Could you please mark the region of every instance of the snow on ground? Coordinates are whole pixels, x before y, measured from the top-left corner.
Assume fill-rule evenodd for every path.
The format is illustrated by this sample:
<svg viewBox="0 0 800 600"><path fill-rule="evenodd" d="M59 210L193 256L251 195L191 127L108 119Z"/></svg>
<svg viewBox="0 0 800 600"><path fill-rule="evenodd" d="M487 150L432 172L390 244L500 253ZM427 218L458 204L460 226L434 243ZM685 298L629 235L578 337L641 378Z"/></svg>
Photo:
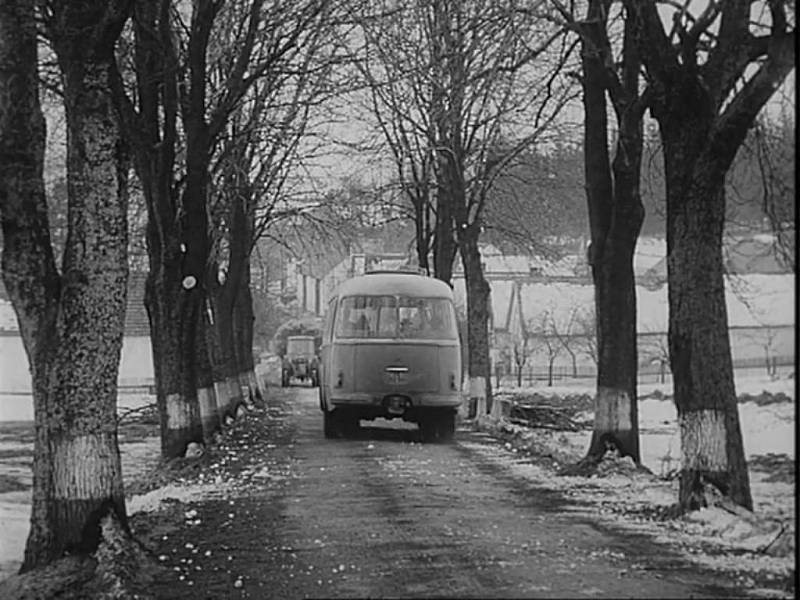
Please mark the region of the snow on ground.
<svg viewBox="0 0 800 600"><path fill-rule="evenodd" d="M739 411L746 454L751 464L758 458L778 457L784 466L791 462L791 477L775 478L772 472L751 469L751 485L756 514L761 520L758 526L715 506L676 520L659 521L648 518L653 512L673 505L677 501L678 481L663 478L680 464L680 447L671 384L645 384L639 386L639 417L642 460L653 474L642 473L625 460L614 463L596 478L554 476L552 468L524 460L515 460L520 444L532 446L540 456L549 455L561 463L579 459L585 452L591 435L591 431L567 432L518 428L512 443L487 445L463 442L481 453L488 453L507 463L511 452L511 469L535 485L558 490L578 502L575 509L609 521L618 527L651 534L658 540L683 548L688 559L712 567L740 572L743 585L753 590L751 575L767 573L779 578L793 572L796 555L794 536L796 525L794 477L796 408L794 378L786 376L779 379L752 376L736 380L738 394L756 396L764 392L785 395L784 401L760 405L754 401L740 402ZM30 491L0 493L0 579L18 566L28 528ZM128 497L127 508L130 513L154 510L166 499L196 498L200 495L228 493L231 482L211 480L197 485L168 485L145 494ZM582 381L574 384L549 387L541 385L525 388L503 387L496 392L537 393L545 396L594 395L593 382ZM792 546L777 557L759 551L775 539L781 527L787 530ZM133 444L123 450L124 471L128 476L137 456L149 451L143 446ZM130 397L123 402L128 405L144 402L142 397ZM707 553L701 549L703 543L722 549ZM590 421L592 416L588 412L578 418ZM148 450L158 453L157 443ZM3 403L4 417L9 406ZM151 462L158 457L147 455ZM780 543L787 544L785 534Z"/></svg>
<svg viewBox="0 0 800 600"><path fill-rule="evenodd" d="M679 519L657 520L653 516L677 503L679 481L669 476L680 465L680 442L671 386L660 384L639 385L639 419L642 462L652 473L637 470L630 459L603 462L599 476L589 478L561 476L554 478L548 466L522 459L514 461L512 468L516 474L546 488L557 489L578 502L576 509L608 521L621 528L650 533L657 540L681 549L685 558L698 564L735 573L742 586L755 594L776 596L776 588L759 588L755 578L781 581L794 577L796 560L795 441L796 422L795 381L792 375L775 379L762 376L737 377L736 388L739 396L748 395L753 399L738 403L745 452L750 466L750 482L754 505L753 513L734 514L717 505L691 513ZM592 431L562 432L503 425L502 430L510 434L504 448L474 444L476 451L494 453L511 452L522 457L526 448L531 448L538 456L553 456L553 468L578 460L586 453ZM523 395L535 393L545 397L561 397L586 394L593 397L593 387L584 382L556 387L502 388L496 391ZM757 403L755 398L765 392L781 399L772 403ZM592 421L591 411L575 418Z"/></svg>

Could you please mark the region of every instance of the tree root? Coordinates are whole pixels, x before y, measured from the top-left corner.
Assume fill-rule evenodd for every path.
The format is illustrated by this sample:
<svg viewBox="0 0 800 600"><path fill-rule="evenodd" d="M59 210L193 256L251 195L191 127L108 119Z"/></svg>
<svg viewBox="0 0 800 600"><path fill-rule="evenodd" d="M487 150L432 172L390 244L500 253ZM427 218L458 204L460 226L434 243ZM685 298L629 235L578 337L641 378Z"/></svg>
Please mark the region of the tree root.
<svg viewBox="0 0 800 600"><path fill-rule="evenodd" d="M589 477L602 474L603 468L606 464L612 465L614 463L626 458L617 448L613 443L605 442L603 452L590 452L576 463L567 465L558 471L558 475L567 476ZM631 459L633 466L637 472L653 475L652 471L640 463L637 463Z"/></svg>
<svg viewBox="0 0 800 600"><path fill-rule="evenodd" d="M8 578L0 583L0 597L22 600L58 597L69 599L148 599L153 597L150 591L153 582L161 575L162 569L138 541L128 534L113 510L108 510L100 520L100 541L96 551L90 554L78 554L64 557L44 566Z"/></svg>

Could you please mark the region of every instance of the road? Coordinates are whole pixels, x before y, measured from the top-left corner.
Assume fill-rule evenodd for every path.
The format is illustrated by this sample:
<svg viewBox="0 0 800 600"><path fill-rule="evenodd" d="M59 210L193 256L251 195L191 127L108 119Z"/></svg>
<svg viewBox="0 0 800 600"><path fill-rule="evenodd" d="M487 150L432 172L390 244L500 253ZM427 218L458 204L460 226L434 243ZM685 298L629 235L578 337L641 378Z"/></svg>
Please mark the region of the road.
<svg viewBox="0 0 800 600"><path fill-rule="evenodd" d="M297 387L273 392L267 412L249 417L233 447L211 466L218 470L205 473L206 480L229 476L227 491L190 502L175 503L169 511L133 519L135 533L148 542L174 576L161 582L154 591L163 598L440 597L730 597L733 593L718 576L699 571L647 538L605 529L580 515L557 493L535 488L508 469L516 458L479 433L458 429L455 444L422 444L415 426L392 421L379 428L365 421L358 439L325 440L315 389ZM197 522L182 516L196 513Z"/></svg>

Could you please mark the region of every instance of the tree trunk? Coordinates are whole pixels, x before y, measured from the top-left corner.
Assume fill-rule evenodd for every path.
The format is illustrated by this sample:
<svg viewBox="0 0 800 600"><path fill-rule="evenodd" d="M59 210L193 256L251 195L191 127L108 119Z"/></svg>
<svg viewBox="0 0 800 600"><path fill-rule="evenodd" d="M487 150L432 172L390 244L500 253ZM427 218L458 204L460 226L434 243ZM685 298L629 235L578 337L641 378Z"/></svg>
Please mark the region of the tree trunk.
<svg viewBox="0 0 800 600"><path fill-rule="evenodd" d="M151 243L151 270L146 281L145 302L149 318L157 403L160 417L161 453L164 458L173 458L183 456L189 443L203 443L203 430L200 402L213 403L213 397L199 396L186 396L184 392L181 355L180 310L180 273L179 262L166 256L153 256Z"/></svg>
<svg viewBox="0 0 800 600"><path fill-rule="evenodd" d="M469 396L475 399L479 408L478 419L488 413L491 408L491 389L488 328L490 287L483 273L477 237L477 226L471 226L461 231L459 238L459 247L465 272L467 299L467 331L469 354L468 358Z"/></svg>
<svg viewBox="0 0 800 600"><path fill-rule="evenodd" d="M434 276L450 285L452 281L453 266L457 245L453 232L453 223L452 198L449 193L440 189L437 194L434 246ZM447 164L444 169L451 168Z"/></svg>
<svg viewBox="0 0 800 600"><path fill-rule="evenodd" d="M667 236L669 304L669 343L675 399L681 434L682 461L679 496L680 506L685 510L693 510L706 505L704 483L711 483L736 503L752 511L753 507L736 400L725 297L722 240L725 212L724 173L715 177L714 159L704 147L705 133L709 130L710 120L702 120L701 112L682 105L682 114L694 114L695 118L660 120L662 138L665 143L665 166L667 193Z"/></svg>
<svg viewBox="0 0 800 600"><path fill-rule="evenodd" d="M582 57L585 122L585 176L591 235L589 258L595 290L595 304L598 360L594 429L587 454L582 463L589 466L600 461L610 445L639 464L640 460L637 407L637 378L636 295L633 267L633 254L644 216L639 190L640 167L642 150L642 114L635 106L639 60L632 42L630 25L626 22L623 56L626 78L622 80L624 95L618 95L615 104L619 130L615 157L612 165L609 155L606 92L606 61L610 52L606 30L607 1L593 0L588 10L587 25L583 31Z"/></svg>
<svg viewBox="0 0 800 600"><path fill-rule="evenodd" d="M237 407L242 401L239 383L234 332L234 309L236 280L227 280L224 285L211 287L212 291L210 296L213 313L213 322L208 325L208 336L209 354L213 383L221 412L220 417L223 421L228 417L233 418Z"/></svg>
<svg viewBox="0 0 800 600"><path fill-rule="evenodd" d="M147 238L149 269L145 290L145 304L149 318L157 403L160 417L161 451L164 458L182 457L189 443L203 443L201 413L208 414L208 405L215 406L212 388L198 391L186 369L194 370L191 363L183 353L186 348L195 344L185 333L193 328L186 321L186 311L197 316L199 307L187 308L188 291L184 288L186 244L182 238L185 222L179 218L178 208L181 204L175 176L178 105L177 63L170 24L169 2L154 3L138 2L135 7L133 26L135 36L136 92L137 106L129 100L119 75L114 82L114 95L124 117L125 135L131 146L148 213Z"/></svg>
<svg viewBox="0 0 800 600"><path fill-rule="evenodd" d="M418 262L419 266L426 274L430 275L430 263L429 258L431 247L431 242L432 234L430 221L431 211L430 191L429 187L426 183L424 186L418 185L414 189L409 192L410 197L414 210L415 238L415 244Z"/></svg>
<svg viewBox="0 0 800 600"><path fill-rule="evenodd" d="M33 467L33 513L25 560L26 569L45 563L57 554L55 525L49 517L49 507L54 495L52 475L52 455L49 443L48 415L53 401L48 388L53 354L58 345L54 344L60 283L51 244L43 175L45 139L45 122L39 101L38 88L36 29L33 2L22 0L17 3L0 3L0 64L5 65L0 71L0 149L0 214L3 230L2 267L3 280L18 319L20 332L31 370L35 428Z"/></svg>
<svg viewBox="0 0 800 600"><path fill-rule="evenodd" d="M252 293L250 289L251 276L250 271L250 260L248 254L244 268L244 275L240 283L235 305L233 322L236 357L236 362L242 383L248 391L248 400L250 404L263 405L264 398L255 371L253 352L253 346L255 315L253 309Z"/></svg>
<svg viewBox="0 0 800 600"><path fill-rule="evenodd" d="M113 62L113 43L124 21L124 14L103 13L105 4L72 10L57 6L47 27L63 76L67 128L68 236L63 258L64 274L59 282L50 245L42 176L44 132L36 80L36 37L32 5L3 6L0 10L0 63L10 66L10 80L0 80L5 97L14 97L13 106L0 98L0 164L4 165L0 197L4 234L3 277L18 316L22 336L31 367L36 427L31 525L21 571L48 563L67 551L93 551L99 542L96 521L110 507L126 528L125 506L116 425L117 379L123 332L127 285L127 159L108 85ZM99 21L104 29L88 32Z"/></svg>

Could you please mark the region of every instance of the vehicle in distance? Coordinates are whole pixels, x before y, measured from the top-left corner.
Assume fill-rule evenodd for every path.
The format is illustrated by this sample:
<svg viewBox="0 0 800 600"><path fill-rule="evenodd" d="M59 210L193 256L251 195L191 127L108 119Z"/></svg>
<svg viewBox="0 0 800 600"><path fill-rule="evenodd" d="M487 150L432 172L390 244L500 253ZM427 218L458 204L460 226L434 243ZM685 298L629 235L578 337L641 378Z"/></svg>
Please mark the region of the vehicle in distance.
<svg viewBox="0 0 800 600"><path fill-rule="evenodd" d="M448 441L454 437L456 412L463 401L460 342L452 289L442 281L422 275L403 272L374 272L346 280L333 293L328 305L321 349L320 372L320 407L324 416L324 433L326 437L351 436L358 430L360 419L397 418L418 424L424 441Z"/></svg>
<svg viewBox="0 0 800 600"><path fill-rule="evenodd" d="M282 387L290 386L292 378L296 378L303 382L308 379L312 387L316 387L319 382L318 358L316 353L314 336L308 335L287 336L286 352L282 360Z"/></svg>

